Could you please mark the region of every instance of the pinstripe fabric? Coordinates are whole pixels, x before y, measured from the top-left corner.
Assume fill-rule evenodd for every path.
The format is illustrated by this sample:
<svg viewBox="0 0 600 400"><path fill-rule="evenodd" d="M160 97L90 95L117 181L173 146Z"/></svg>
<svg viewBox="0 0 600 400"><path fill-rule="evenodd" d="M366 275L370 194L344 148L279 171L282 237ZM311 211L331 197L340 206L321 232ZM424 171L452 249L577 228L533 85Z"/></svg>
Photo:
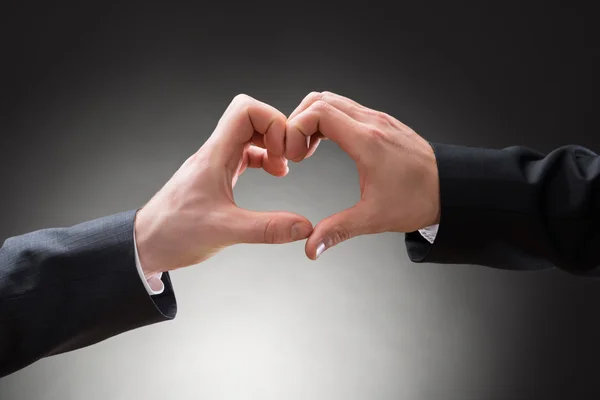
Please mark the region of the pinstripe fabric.
<svg viewBox="0 0 600 400"><path fill-rule="evenodd" d="M0 376L5 376L42 358L87 346L136 328L174 318L177 311L177 304L168 274L163 274L165 292L156 296L149 296L138 275L134 257L133 224L136 211L134 210L82 223L68 228L46 229L7 239L0 249Z"/></svg>

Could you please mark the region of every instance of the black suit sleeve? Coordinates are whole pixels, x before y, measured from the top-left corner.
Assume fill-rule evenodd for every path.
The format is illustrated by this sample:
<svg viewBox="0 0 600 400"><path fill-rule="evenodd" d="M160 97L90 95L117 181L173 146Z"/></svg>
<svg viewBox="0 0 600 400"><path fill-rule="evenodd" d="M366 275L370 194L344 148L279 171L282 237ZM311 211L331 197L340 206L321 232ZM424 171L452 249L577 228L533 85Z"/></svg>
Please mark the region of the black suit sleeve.
<svg viewBox="0 0 600 400"><path fill-rule="evenodd" d="M432 143L438 164L441 202L441 216L438 234L432 246L416 232L406 234L406 243L410 259L416 262L467 264L514 270L538 270L556 267L577 275L600 276L600 157L588 149L578 146L564 146L545 155L524 147L513 147L499 150L474 148Z"/></svg>
<svg viewBox="0 0 600 400"><path fill-rule="evenodd" d="M43 230L7 239L0 249L0 376L5 376L42 358L84 347L136 328L174 318L178 309L168 273L163 275L165 290L161 295L149 296L138 274L135 263L133 234L134 210L65 228Z"/></svg>

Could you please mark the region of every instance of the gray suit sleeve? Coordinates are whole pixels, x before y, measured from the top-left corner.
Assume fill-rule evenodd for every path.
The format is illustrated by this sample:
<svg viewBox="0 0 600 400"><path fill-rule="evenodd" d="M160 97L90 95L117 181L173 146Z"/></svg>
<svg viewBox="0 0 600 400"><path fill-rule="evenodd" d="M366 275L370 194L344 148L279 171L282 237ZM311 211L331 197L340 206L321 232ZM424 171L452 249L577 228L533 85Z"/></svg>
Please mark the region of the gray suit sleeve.
<svg viewBox="0 0 600 400"><path fill-rule="evenodd" d="M164 293L154 296L149 296L140 279L135 265L133 234L135 211L130 211L75 225L71 227L42 230L10 238L0 247L0 377L12 373L45 357L85 347L130 330L174 318L177 311L177 304L168 273L163 274Z"/></svg>

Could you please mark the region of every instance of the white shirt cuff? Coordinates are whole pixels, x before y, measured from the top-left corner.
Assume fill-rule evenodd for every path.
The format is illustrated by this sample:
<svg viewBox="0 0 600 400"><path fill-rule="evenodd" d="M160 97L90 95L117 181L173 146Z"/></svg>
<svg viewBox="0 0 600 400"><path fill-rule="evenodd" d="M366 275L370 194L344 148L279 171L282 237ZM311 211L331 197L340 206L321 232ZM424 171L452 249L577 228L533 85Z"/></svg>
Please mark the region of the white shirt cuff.
<svg viewBox="0 0 600 400"><path fill-rule="evenodd" d="M437 235L439 226L439 224L435 224L437 225L430 226L423 229L420 229L419 232L430 244L433 244Z"/></svg>
<svg viewBox="0 0 600 400"><path fill-rule="evenodd" d="M141 280L149 295L154 295L161 294L164 290L164 284L161 279L162 273L155 274L148 277L145 277L139 258L136 240L135 235L135 228L133 233L134 245L135 261L137 270Z"/></svg>

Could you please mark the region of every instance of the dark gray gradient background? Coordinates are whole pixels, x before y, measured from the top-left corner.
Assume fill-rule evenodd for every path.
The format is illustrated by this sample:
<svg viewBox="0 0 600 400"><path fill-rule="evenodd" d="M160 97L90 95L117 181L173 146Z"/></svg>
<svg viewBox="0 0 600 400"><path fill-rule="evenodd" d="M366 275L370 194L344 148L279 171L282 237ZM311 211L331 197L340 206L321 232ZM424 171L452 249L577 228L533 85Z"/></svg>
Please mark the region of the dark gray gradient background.
<svg viewBox="0 0 600 400"><path fill-rule="evenodd" d="M525 145L544 151L572 142L600 150L597 122L590 117L597 104L591 73L597 69L591 10L548 2L510 7L446 2L441 5L396 3L397 11L366 3L354 8L283 3L278 8L258 9L255 4L179 7L145 3L59 8L45 4L4 5L1 14L0 239L41 228L62 226L142 206L207 138L231 99L242 92L273 105L288 115L311 90L330 90L397 117L431 141L490 147ZM401 233L356 238L325 253L316 263L305 258L302 243L275 246L247 245L229 248L207 262L172 274L180 311L176 320L126 333L86 349L46 359L0 381L0 399L327 399L596 399L600 394L600 283L575 278L558 271L528 273L508 272L472 266L413 264L407 258ZM240 206L261 210L289 210L306 215L314 223L358 200L358 182L353 163L333 143L324 143L308 162L291 165L290 175L282 180L254 170L245 174L234 191Z"/></svg>

